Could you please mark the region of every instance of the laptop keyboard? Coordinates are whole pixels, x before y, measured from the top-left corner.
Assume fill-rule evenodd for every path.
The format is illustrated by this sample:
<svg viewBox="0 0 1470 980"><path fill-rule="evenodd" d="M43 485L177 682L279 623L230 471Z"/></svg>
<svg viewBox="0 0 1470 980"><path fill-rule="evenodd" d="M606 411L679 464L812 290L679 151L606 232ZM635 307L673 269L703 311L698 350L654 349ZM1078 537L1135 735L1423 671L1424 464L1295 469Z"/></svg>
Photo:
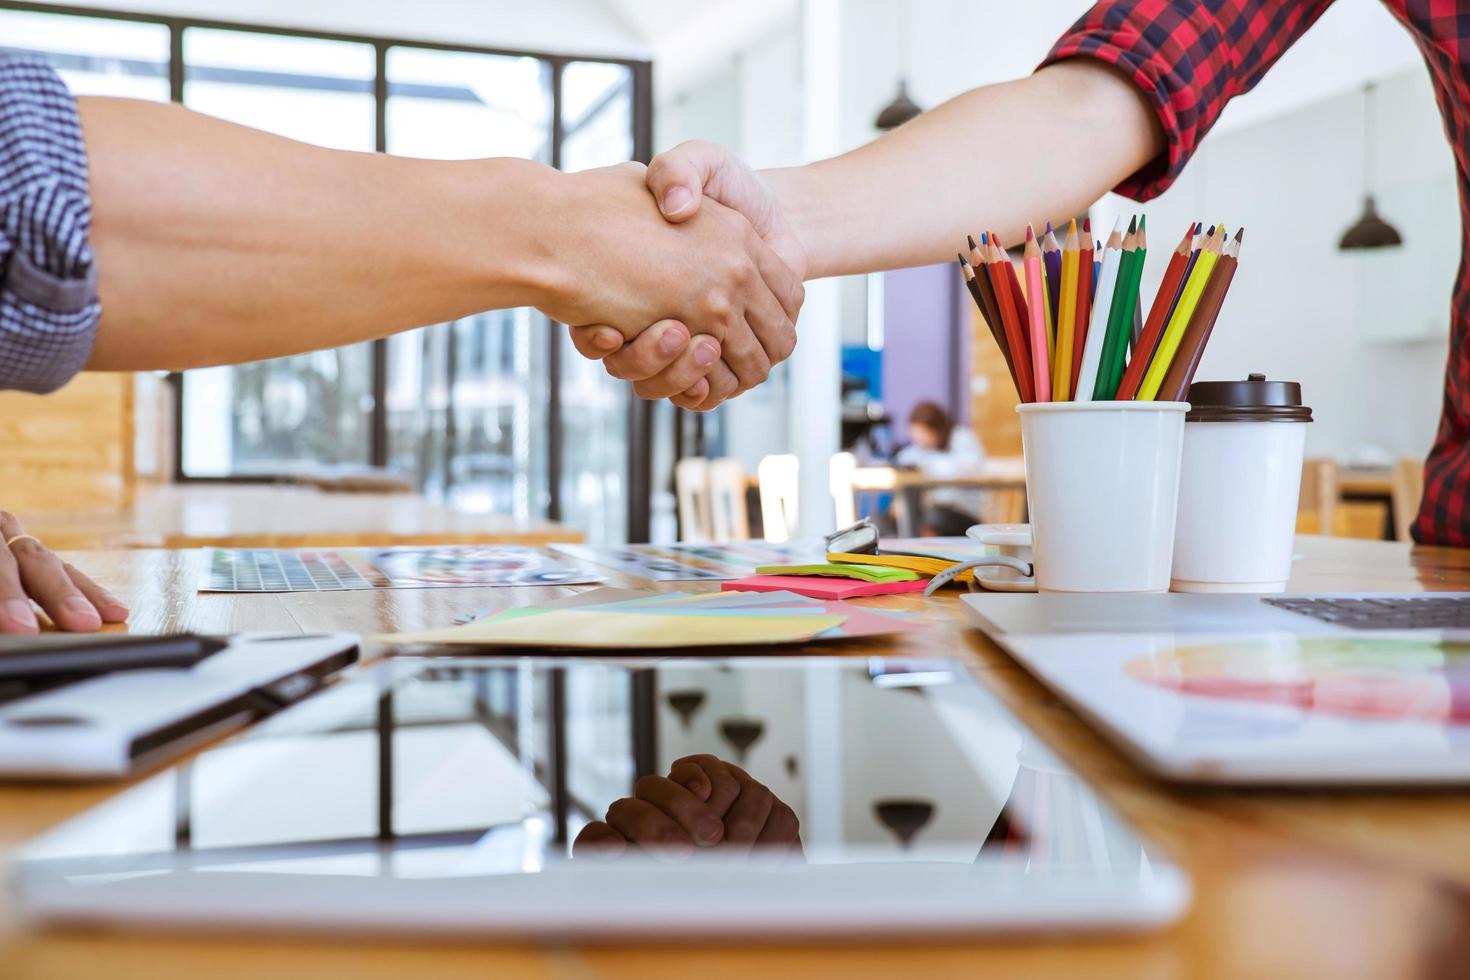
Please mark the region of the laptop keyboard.
<svg viewBox="0 0 1470 980"><path fill-rule="evenodd" d="M1364 630L1432 629L1470 628L1470 597L1426 597L1361 598L1289 597L1263 599L1267 604L1338 626Z"/></svg>

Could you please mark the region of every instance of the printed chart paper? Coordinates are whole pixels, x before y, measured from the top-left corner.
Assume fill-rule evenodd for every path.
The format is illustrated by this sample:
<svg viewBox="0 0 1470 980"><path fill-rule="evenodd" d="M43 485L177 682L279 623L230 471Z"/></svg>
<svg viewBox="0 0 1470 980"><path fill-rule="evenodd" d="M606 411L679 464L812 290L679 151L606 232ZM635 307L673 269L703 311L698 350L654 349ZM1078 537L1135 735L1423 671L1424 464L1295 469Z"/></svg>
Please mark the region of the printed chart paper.
<svg viewBox="0 0 1470 980"><path fill-rule="evenodd" d="M239 549L205 548L206 569L200 592L305 592L409 588L594 584L603 581L602 576L570 564L563 564L537 550L516 546L489 545L369 549Z"/></svg>

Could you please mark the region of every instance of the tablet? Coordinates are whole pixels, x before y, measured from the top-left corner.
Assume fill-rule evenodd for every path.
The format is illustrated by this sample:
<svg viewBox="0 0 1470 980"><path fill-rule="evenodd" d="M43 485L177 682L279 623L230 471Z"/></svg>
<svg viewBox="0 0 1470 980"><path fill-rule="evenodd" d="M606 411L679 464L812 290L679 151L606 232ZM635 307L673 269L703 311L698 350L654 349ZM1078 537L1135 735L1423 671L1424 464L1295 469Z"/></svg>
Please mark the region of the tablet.
<svg viewBox="0 0 1470 980"><path fill-rule="evenodd" d="M1015 599L1070 600L1071 596L966 596L966 605L993 640L1145 768L1164 778L1191 783L1307 785L1470 785L1470 634L1462 630L1397 630L1334 625L1296 615L1292 630L1261 630L1245 616L1230 630L1228 615L1197 608L1172 628L1136 624L1132 630L1083 632L1081 618L1048 632L1017 613ZM1225 599L1231 608L1252 596L1167 596L1171 599ZM1069 604L1063 601L1050 607L1065 612Z"/></svg>
<svg viewBox="0 0 1470 980"><path fill-rule="evenodd" d="M733 935L759 936L968 934L1154 928L1177 918L1188 903L1188 879L1159 849L1146 843L955 661L830 658L627 660L482 658L391 661L356 674L230 741L139 785L25 846L15 866L15 888L27 912L45 922L138 927L508 937L638 939ZM677 760L692 758L710 777L726 838L704 847L680 827L660 838L636 817L667 788Z"/></svg>

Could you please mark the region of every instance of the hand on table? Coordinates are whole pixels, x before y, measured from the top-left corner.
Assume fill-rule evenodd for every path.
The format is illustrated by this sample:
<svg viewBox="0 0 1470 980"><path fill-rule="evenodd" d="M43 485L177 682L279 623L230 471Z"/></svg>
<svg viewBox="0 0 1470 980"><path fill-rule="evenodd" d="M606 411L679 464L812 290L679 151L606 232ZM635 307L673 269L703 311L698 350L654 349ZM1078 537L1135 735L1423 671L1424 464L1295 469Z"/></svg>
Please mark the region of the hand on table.
<svg viewBox="0 0 1470 980"><path fill-rule="evenodd" d="M677 224L691 221L715 204L739 213L800 283L807 269L807 254L782 212L776 196L753 170L728 149L703 141L689 141L655 158L646 171L646 184L667 221ZM663 337L640 336L627 343L616 332L600 327L572 327L572 342L584 356L602 360L611 375L634 381L635 391L643 398L668 397L683 408L710 410L726 399L718 390L700 383L683 385L693 367L670 340L663 348ZM792 322L786 331L771 331L766 324L751 324L772 365L785 359L795 347L794 322L805 291L796 294L796 310L788 310Z"/></svg>
<svg viewBox="0 0 1470 980"><path fill-rule="evenodd" d="M573 843L573 857L617 857L633 846L665 859L686 859L698 850L746 853L757 847L764 852L801 852L798 819L790 807L738 766L709 755L695 755L676 760L667 777L647 776L639 780L631 797L614 802L604 820L587 824Z"/></svg>
<svg viewBox="0 0 1470 980"><path fill-rule="evenodd" d="M788 356L795 341L794 321L805 293L801 282L743 216L721 205L708 206L678 222L665 221L649 192L643 165L624 165L562 176L551 224L558 231L546 245L556 271L547 286L548 301L537 305L547 315L570 325L577 351L593 359L616 355L608 365L611 374L635 382L640 395L652 398L686 394L685 404L717 403L764 381L772 365Z"/></svg>
<svg viewBox="0 0 1470 980"><path fill-rule="evenodd" d="M59 629L77 632L95 632L105 623L120 623L126 620L128 610L120 601L26 533L20 521L12 514L0 510L0 633L37 633L40 624L32 606L33 599Z"/></svg>

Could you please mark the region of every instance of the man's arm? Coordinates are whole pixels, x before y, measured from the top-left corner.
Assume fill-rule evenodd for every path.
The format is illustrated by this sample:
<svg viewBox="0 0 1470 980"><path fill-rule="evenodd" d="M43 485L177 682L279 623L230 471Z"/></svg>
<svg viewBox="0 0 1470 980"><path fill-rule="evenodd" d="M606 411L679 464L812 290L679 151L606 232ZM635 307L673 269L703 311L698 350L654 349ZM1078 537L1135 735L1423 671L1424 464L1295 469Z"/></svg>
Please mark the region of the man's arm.
<svg viewBox="0 0 1470 980"><path fill-rule="evenodd" d="M984 226L1013 242L1023 234L1027 221L1073 217L1162 152L1165 139L1156 115L1138 88L1112 68L1095 62L1071 61L1049 67L1021 80L974 89L926 112L896 130L846 154L806 166L761 172L806 251L808 278L868 272L942 262L952 258L957 245ZM692 175L655 166L648 174L654 193L666 195Z"/></svg>
<svg viewBox="0 0 1470 980"><path fill-rule="evenodd" d="M802 287L741 217L722 207L701 228L677 229L664 222L644 187L643 170L637 165L570 175L524 160L432 161L320 149L168 105L113 99L79 99L91 176L93 231L103 313L89 368L113 370L190 367L251 360L349 343L494 308L532 305L569 324L609 324L626 339L669 317L718 340L733 371L720 381L726 394L763 379L772 361L788 351Z"/></svg>
<svg viewBox="0 0 1470 980"><path fill-rule="evenodd" d="M1026 223L1048 214L1059 220L1076 214L1162 152L1165 136L1151 105L1137 87L1114 68L1097 62L1077 60L1046 67L1028 78L973 90L929 111L891 133L846 154L800 167L754 172L726 148L703 142L685 143L657 157L648 169L648 184L668 220L679 223L695 216L708 200L717 200L745 215L790 268L807 279L943 262L983 224L1011 241L1018 239ZM651 342L638 340L609 354L616 340L589 329L573 329L574 341L587 356L603 357L610 373L635 380L636 392L647 398L669 397L683 377L660 371L668 360ZM711 407L712 398L673 396L682 407Z"/></svg>

